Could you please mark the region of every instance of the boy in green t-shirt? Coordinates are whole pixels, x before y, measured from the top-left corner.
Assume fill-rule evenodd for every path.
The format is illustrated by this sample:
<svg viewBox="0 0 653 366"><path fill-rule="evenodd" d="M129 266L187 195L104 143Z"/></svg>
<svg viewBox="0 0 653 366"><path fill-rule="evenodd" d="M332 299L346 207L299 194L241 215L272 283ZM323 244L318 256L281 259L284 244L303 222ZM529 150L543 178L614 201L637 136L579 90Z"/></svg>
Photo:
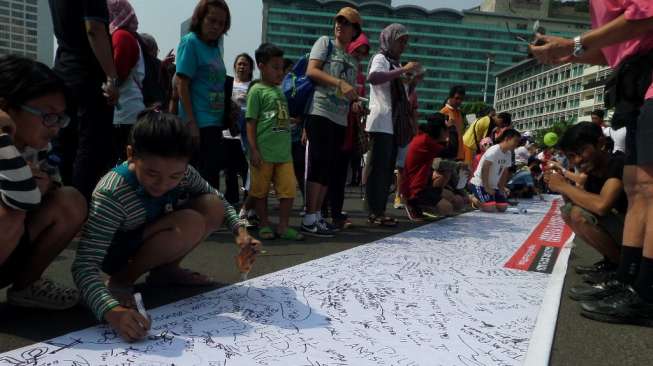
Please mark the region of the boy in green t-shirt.
<svg viewBox="0 0 653 366"><path fill-rule="evenodd" d="M247 136L250 147L249 154L251 169L251 186L249 195L256 200L256 210L261 221L259 235L261 239L273 239L277 236L283 239L292 240L303 240L303 236L296 230L289 227L289 217L296 191L296 182L291 153L291 132L287 102L279 86L284 78L284 66L283 51L275 45L268 43L263 43L255 52L256 62L261 74L261 82L252 87L248 93L246 117L247 123ZM268 219L266 202L271 181L274 183L277 196L280 200L280 218L276 233L272 229Z"/></svg>

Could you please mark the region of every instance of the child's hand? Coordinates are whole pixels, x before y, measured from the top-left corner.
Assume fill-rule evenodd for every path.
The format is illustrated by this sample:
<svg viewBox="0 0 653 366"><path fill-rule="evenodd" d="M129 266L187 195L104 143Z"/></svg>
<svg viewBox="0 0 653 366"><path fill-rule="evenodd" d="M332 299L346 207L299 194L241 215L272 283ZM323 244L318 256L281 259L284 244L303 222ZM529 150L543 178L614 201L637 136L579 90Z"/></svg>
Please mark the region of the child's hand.
<svg viewBox="0 0 653 366"><path fill-rule="evenodd" d="M246 273L250 272L252 266L255 261L256 255L261 252L262 243L249 235L246 230L242 230L236 238L236 244L239 246L240 250L239 254L236 257L236 262L240 272L242 273Z"/></svg>
<svg viewBox="0 0 653 366"><path fill-rule="evenodd" d="M143 339L146 335L151 326L151 321L137 312L136 310L119 306L112 309L105 314L105 319L109 324L120 336L122 338L128 342L134 342Z"/></svg>
<svg viewBox="0 0 653 366"><path fill-rule="evenodd" d="M251 163L254 167L258 168L260 167L262 163L262 159L260 153L257 151L259 150L252 150L251 153Z"/></svg>
<svg viewBox="0 0 653 366"><path fill-rule="evenodd" d="M28 163L29 168L30 167L32 174L39 189L42 195L44 195L49 192L52 187L52 181L47 173L43 172L40 168L34 166L30 163Z"/></svg>

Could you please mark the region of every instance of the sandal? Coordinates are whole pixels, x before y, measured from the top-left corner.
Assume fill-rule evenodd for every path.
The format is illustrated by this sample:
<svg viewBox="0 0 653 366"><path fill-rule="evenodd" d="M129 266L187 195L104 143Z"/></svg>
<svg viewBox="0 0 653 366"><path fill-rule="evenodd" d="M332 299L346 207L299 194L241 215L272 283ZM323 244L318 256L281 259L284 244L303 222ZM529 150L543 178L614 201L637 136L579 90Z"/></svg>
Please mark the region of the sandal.
<svg viewBox="0 0 653 366"><path fill-rule="evenodd" d="M390 217L386 216L377 216L372 214L368 218L368 223L372 225L382 226L387 227L393 227L397 226L398 222L395 218Z"/></svg>
<svg viewBox="0 0 653 366"><path fill-rule="evenodd" d="M149 285L156 286L182 286L186 287L205 286L210 286L216 283L209 277L201 273L178 267L168 267L166 268L160 268L152 270L146 279L146 281Z"/></svg>
<svg viewBox="0 0 653 366"><path fill-rule="evenodd" d="M278 232L277 235L280 239L294 241L302 241L305 239L303 235L295 229L288 227L285 232L280 234Z"/></svg>
<svg viewBox="0 0 653 366"><path fill-rule="evenodd" d="M275 239L275 234L271 227L269 226L265 226L267 227L260 228L259 231L259 238L262 240L271 240Z"/></svg>

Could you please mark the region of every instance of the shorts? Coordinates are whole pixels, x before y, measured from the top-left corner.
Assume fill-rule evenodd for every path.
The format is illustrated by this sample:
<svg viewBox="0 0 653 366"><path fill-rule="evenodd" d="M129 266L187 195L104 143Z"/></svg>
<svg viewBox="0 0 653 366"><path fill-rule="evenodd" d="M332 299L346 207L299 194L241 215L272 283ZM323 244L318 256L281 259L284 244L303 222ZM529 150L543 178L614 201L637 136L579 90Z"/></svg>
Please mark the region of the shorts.
<svg viewBox="0 0 653 366"><path fill-rule="evenodd" d="M653 98L646 100L640 109L640 113L636 121L630 121L626 125L627 129L626 140L626 156L625 165L647 165L653 163L653 144L650 143L653 141Z"/></svg>
<svg viewBox="0 0 653 366"><path fill-rule="evenodd" d="M27 223L25 220L25 231L16 247L2 265L0 265L0 289L1 289L10 285L14 282L16 274L25 264L32 253L32 249L31 242L27 228Z"/></svg>
<svg viewBox="0 0 653 366"><path fill-rule="evenodd" d="M573 207L575 207L580 210L582 215L591 225L600 227L620 246L622 242L625 220L625 215L614 210L603 216L599 216L581 207L577 206L570 202L569 202L560 208L561 212L565 215L570 215Z"/></svg>
<svg viewBox="0 0 653 366"><path fill-rule="evenodd" d="M104 272L110 275L112 275L120 271L126 267L130 260L144 244L144 232L146 225L144 225L138 228L128 231L117 231L112 242L107 251L101 267Z"/></svg>
<svg viewBox="0 0 653 366"><path fill-rule="evenodd" d="M405 164L405 160L407 155L409 145L408 145L404 147L398 147L397 153L396 164L396 168L401 169L403 169Z"/></svg>
<svg viewBox="0 0 653 366"><path fill-rule="evenodd" d="M274 183L277 198L284 199L290 199L295 197L297 188L297 182L292 161L283 163L276 163L262 162L260 167L251 166L251 188L248 194L253 197L259 199L267 198L270 187L270 183Z"/></svg>
<svg viewBox="0 0 653 366"><path fill-rule="evenodd" d="M508 204L505 195L499 190L494 190L494 194L489 194L484 187L470 184L470 190L474 195L481 203L482 205L497 206L502 206L507 207Z"/></svg>

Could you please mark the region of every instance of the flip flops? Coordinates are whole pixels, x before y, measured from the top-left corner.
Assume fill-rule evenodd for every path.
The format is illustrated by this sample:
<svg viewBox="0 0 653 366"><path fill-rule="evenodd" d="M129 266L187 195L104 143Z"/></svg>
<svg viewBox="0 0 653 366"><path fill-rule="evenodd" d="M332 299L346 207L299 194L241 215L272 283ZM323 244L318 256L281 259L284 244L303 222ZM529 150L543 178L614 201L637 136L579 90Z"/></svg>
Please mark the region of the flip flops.
<svg viewBox="0 0 653 366"><path fill-rule="evenodd" d="M296 241L302 241L306 238L301 233L294 229L290 227L286 229L284 233L278 234L277 234L279 238L283 240Z"/></svg>

